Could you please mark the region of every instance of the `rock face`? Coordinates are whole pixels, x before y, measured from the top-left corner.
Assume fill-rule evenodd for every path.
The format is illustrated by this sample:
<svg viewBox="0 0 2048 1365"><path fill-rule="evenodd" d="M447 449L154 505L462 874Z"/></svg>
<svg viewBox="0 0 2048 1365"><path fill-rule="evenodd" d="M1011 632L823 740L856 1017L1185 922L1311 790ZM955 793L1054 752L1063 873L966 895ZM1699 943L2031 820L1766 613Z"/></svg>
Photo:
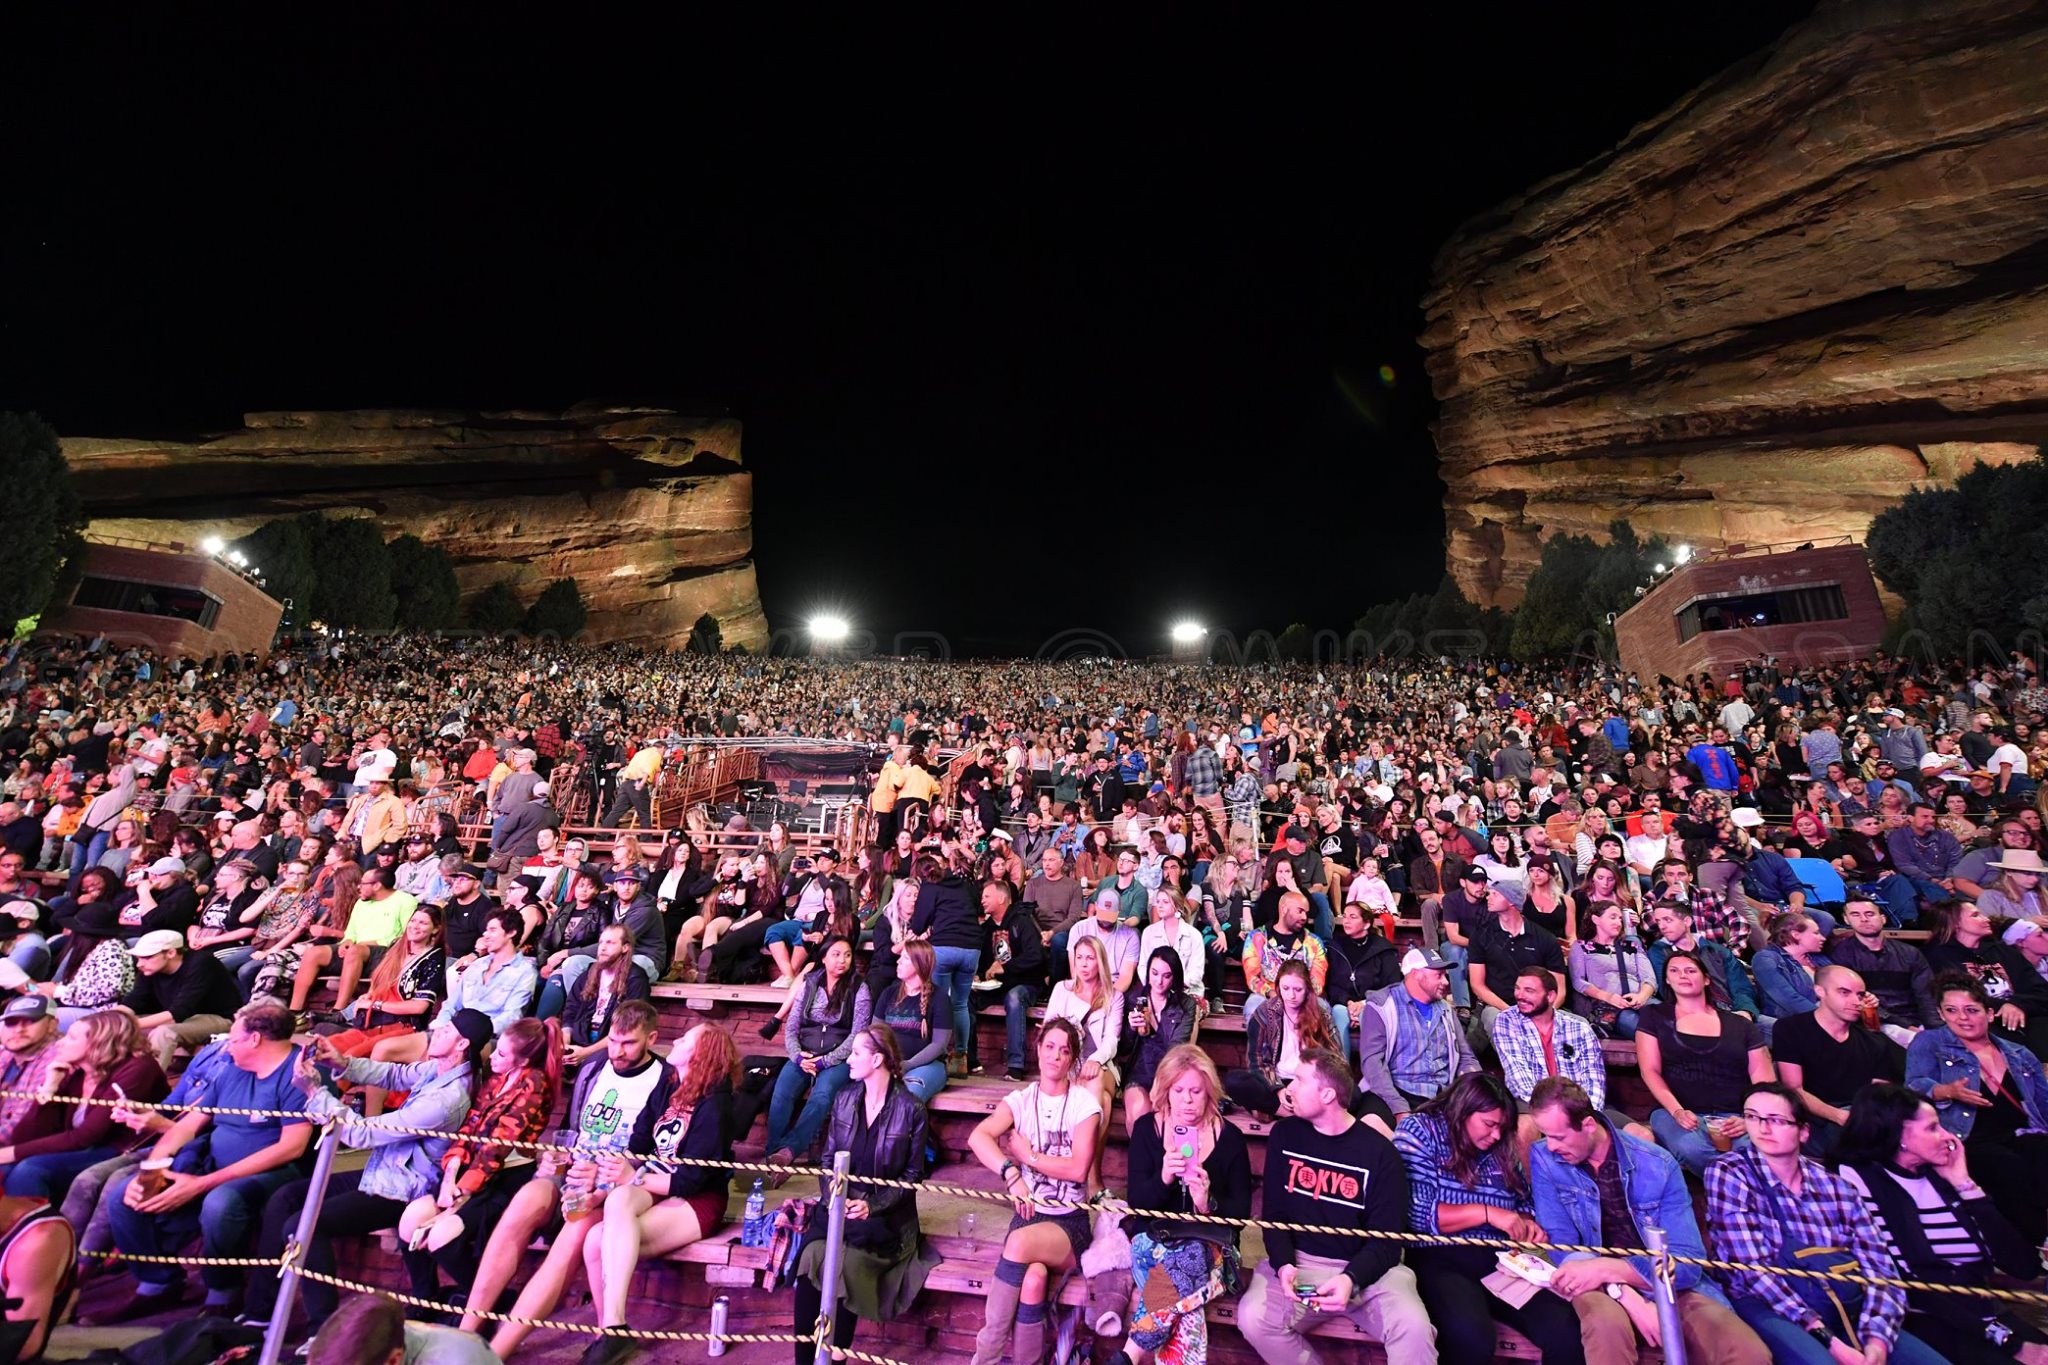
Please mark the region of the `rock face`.
<svg viewBox="0 0 2048 1365"><path fill-rule="evenodd" d="M1423 340L1442 413L1437 436L1445 483L1449 566L1466 593L1483 604L1513 605L1549 534L1598 533L1616 516L1702 547L1859 536L1874 515L1916 485L1952 479L1978 462L2026 459L2048 441L2048 7L2026 0L1828 0L1770 49L1694 91L1597 161L1550 180L1468 224L1438 254Z"/></svg>
<svg viewBox="0 0 2048 1365"><path fill-rule="evenodd" d="M374 517L389 536L410 532L450 553L465 596L510 577L529 602L549 580L575 578L590 609L588 632L593 640L681 643L704 611L719 619L724 641L759 649L769 638L750 556L751 476L741 468L739 422L690 418L656 407L581 405L565 413L388 411L250 414L243 430L187 442L78 438L63 444L96 533L192 544L210 534L232 539L274 518L306 511Z"/></svg>

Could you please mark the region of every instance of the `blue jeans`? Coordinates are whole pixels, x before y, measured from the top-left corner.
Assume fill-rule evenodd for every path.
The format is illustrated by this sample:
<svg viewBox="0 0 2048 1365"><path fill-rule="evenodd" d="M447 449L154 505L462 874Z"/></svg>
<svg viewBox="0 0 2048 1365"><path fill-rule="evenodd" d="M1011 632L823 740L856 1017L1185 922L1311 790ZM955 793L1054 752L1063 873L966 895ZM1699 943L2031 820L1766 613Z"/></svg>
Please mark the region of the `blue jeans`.
<svg viewBox="0 0 2048 1365"><path fill-rule="evenodd" d="M249 980L253 982L254 976L263 964L254 961L253 955L257 950L245 942L234 947L217 951L216 956L223 966L241 980L244 969L248 969ZM245 986L243 993L245 1000L249 992Z"/></svg>
<svg viewBox="0 0 2048 1365"><path fill-rule="evenodd" d="M1024 1069L1028 1046L1029 1014L1037 999L1036 989L1030 985L1017 985L1002 993L1006 1019L1006 1034L1007 1048L1006 1065L1009 1070L1020 1071Z"/></svg>
<svg viewBox="0 0 2048 1365"><path fill-rule="evenodd" d="M1332 941L1334 929L1333 912L1326 893L1318 892L1307 892L1313 911L1311 929L1325 945Z"/></svg>
<svg viewBox="0 0 2048 1365"><path fill-rule="evenodd" d="M1807 1335L1803 1324L1779 1316L1776 1310L1755 1297L1744 1296L1733 1300L1732 1306L1737 1316L1761 1338L1777 1365L1831 1365L1833 1358L1830 1352ZM1946 1365L1946 1358L1912 1335L1901 1332L1887 1359L1900 1365Z"/></svg>
<svg viewBox="0 0 2048 1365"><path fill-rule="evenodd" d="M1438 951L1449 966L1448 974L1453 1005L1459 1008L1469 1008L1471 1001L1467 973L1468 952L1465 947L1452 942L1446 937L1439 944Z"/></svg>
<svg viewBox="0 0 2048 1365"><path fill-rule="evenodd" d="M780 942L792 949L800 944L806 927L802 921L792 919L777 922L768 928L763 940L764 945Z"/></svg>
<svg viewBox="0 0 2048 1365"><path fill-rule="evenodd" d="M905 1070L903 1078L904 1085L920 1103L926 1104L944 1088L948 1078L944 1061L935 1061Z"/></svg>
<svg viewBox="0 0 2048 1365"><path fill-rule="evenodd" d="M94 832L86 842L81 843L75 839L68 844L67 891L75 895L83 871L95 865L111 844L111 829Z"/></svg>
<svg viewBox="0 0 2048 1365"><path fill-rule="evenodd" d="M1721 1152L1707 1135L1706 1130L1710 1124L1729 1115L1696 1113L1700 1125L1691 1132L1685 1131L1671 1114L1660 1107L1651 1114L1650 1126L1659 1144L1672 1154L1689 1173L1703 1177L1705 1169ZM1740 1150L1748 1145L1747 1137L1737 1138L1733 1150Z"/></svg>
<svg viewBox="0 0 2048 1365"><path fill-rule="evenodd" d="M1358 1063L1351 1050L1351 1025L1349 1007L1341 1005L1328 1008L1327 1013L1332 1023L1338 1046L1338 1054L1343 1057L1355 1068Z"/></svg>
<svg viewBox="0 0 2048 1365"><path fill-rule="evenodd" d="M34 980L40 981L49 979L52 967L52 955L43 936L31 930L23 932L16 937L14 946L8 955L8 959Z"/></svg>
<svg viewBox="0 0 2048 1365"><path fill-rule="evenodd" d="M776 1153L787 1148L797 1162L804 1162L818 1132L830 1115L833 1098L850 1080L850 1069L844 1062L824 1068L814 1077L806 1074L798 1063L791 1061L778 1073L771 1096L766 1151L771 1160ZM796 1112L799 1099L803 1101L801 1112ZM803 1098L808 1085L808 1098Z"/></svg>
<svg viewBox="0 0 2048 1365"><path fill-rule="evenodd" d="M5 1169L4 1187L7 1195L38 1197L60 1207L74 1178L89 1167L118 1154L119 1148L112 1145L75 1151L51 1153L27 1157Z"/></svg>
<svg viewBox="0 0 2048 1365"><path fill-rule="evenodd" d="M206 1257L234 1257L248 1254L246 1248L260 1225L265 1202L277 1188L300 1176L295 1166L287 1165L219 1185L203 1197L164 1215L141 1214L124 1203L126 1191L136 1172L112 1182L106 1196L115 1248L143 1255L177 1256L198 1234ZM164 1290L180 1282L184 1273L176 1264L138 1262L132 1266L138 1283ZM200 1273L211 1295L240 1291L246 1272L236 1267L204 1266Z"/></svg>
<svg viewBox="0 0 2048 1365"><path fill-rule="evenodd" d="M1897 874L1870 885L1870 892L1883 908L1892 927L1910 927L1918 923L1920 891L1911 878Z"/></svg>
<svg viewBox="0 0 2048 1365"><path fill-rule="evenodd" d="M953 1047L965 1054L971 1054L974 998L972 987L979 965L979 952L975 949L956 947L935 947L935 983L948 993L953 1006L954 1016Z"/></svg>

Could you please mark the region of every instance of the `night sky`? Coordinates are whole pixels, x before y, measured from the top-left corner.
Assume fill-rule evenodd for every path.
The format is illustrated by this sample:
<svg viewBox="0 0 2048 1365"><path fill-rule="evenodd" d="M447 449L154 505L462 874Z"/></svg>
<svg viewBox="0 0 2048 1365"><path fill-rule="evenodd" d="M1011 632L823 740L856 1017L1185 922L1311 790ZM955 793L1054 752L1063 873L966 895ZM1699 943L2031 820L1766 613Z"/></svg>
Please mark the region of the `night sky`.
<svg viewBox="0 0 2048 1365"><path fill-rule="evenodd" d="M68 435L169 435L238 426L241 412L272 408L561 406L585 398L645 398L741 417L756 485L756 558L768 617L781 627L829 604L878 634L933 632L957 654L1035 652L1063 633L1099 632L1131 655L1163 651L1167 623L1187 615L1224 629L1344 626L1373 602L1433 587L1443 571L1441 503L1417 333L1432 254L1462 220L1587 157L1801 18L1803 5L1697 6L1356 7L1286 31L1199 25L1162 9L1154 27L1113 30L1082 10L885 29L866 15L836 31L793 9L771 28L597 29L563 9L560 28L509 33L352 17L344 27L277 31L267 9L193 28L162 12L126 28L77 12L10 20L3 102L9 207L0 217L0 407L37 409Z"/></svg>

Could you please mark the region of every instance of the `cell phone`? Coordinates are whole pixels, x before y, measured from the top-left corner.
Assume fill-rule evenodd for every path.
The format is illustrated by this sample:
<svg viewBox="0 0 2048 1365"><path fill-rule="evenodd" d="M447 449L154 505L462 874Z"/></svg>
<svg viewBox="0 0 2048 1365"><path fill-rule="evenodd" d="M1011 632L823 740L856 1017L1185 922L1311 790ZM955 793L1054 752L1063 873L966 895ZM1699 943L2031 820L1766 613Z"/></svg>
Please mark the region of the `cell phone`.
<svg viewBox="0 0 2048 1365"><path fill-rule="evenodd" d="M1297 1279L1294 1291L1296 1298L1303 1302L1310 1302L1316 1300L1320 1293L1320 1286L1312 1285Z"/></svg>

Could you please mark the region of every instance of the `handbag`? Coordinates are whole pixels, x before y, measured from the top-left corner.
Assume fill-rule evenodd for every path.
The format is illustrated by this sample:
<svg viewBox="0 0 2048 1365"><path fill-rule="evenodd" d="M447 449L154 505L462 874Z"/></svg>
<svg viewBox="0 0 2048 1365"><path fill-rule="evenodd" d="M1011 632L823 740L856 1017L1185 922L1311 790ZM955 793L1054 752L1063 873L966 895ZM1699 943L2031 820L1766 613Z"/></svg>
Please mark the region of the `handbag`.
<svg viewBox="0 0 2048 1365"><path fill-rule="evenodd" d="M1857 1326L1864 1303L1865 1286L1849 1281L1787 1276L1783 1283L1818 1316L1830 1331L1860 1350ZM1862 1272L1861 1265L1852 1249L1840 1245L1796 1245L1791 1241L1786 1213L1773 1188L1771 1176L1765 1173L1762 1189L1773 1219L1788 1232L1777 1253L1774 1264L1787 1269L1835 1272Z"/></svg>

